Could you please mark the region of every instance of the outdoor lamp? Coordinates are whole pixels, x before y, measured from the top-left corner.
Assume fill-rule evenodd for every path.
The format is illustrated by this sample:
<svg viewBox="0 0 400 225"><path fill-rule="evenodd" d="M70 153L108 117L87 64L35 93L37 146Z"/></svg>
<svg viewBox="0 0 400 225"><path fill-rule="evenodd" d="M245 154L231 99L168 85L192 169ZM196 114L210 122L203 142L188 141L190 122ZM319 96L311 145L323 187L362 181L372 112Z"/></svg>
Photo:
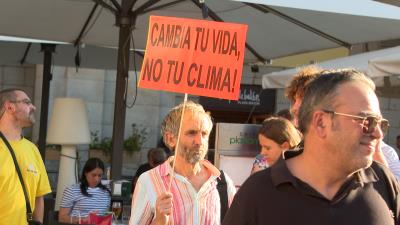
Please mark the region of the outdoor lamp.
<svg viewBox="0 0 400 225"><path fill-rule="evenodd" d="M65 188L73 184L77 183L78 178L77 165L77 157L76 144L90 144L90 136L87 113L84 101L78 98L56 98L54 103L48 130L46 142L49 144L57 144L62 146L61 150L58 177L55 210L59 210L59 208L63 193Z"/></svg>

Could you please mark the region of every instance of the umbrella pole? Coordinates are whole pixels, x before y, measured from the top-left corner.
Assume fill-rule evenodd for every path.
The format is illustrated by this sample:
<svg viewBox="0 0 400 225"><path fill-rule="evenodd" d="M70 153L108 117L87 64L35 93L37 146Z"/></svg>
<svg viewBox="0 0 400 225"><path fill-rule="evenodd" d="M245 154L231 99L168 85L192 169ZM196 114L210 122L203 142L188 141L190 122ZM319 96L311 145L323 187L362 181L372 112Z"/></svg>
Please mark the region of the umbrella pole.
<svg viewBox="0 0 400 225"><path fill-rule="evenodd" d="M44 53L43 73L42 90L41 100L40 121L38 148L43 160L45 160L45 152L46 144L47 128L48 114L49 96L50 82L52 78L51 70L52 62L52 54L54 53L56 46L55 44L41 44L41 49Z"/></svg>
<svg viewBox="0 0 400 225"><path fill-rule="evenodd" d="M127 16L121 16L117 15L118 24L120 29L119 33L118 56L117 65L116 90L115 95L114 118L113 129L113 135L112 133L113 141L112 145L111 166L111 179L116 180L121 178L122 170L122 163L124 132L125 126L126 108L126 104L125 91L127 87L127 83L129 67L130 39L131 28L133 24L133 16L125 15Z"/></svg>

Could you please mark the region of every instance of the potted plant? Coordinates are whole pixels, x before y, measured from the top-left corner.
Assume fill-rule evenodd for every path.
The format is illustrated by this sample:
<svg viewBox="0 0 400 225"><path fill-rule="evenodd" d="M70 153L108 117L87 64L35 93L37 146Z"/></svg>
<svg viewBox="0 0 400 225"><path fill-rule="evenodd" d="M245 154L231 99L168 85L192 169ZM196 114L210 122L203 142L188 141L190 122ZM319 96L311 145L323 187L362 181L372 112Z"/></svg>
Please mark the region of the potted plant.
<svg viewBox="0 0 400 225"><path fill-rule="evenodd" d="M89 158L95 157L98 158L107 163L111 161L110 153L112 148L112 139L109 137L105 137L101 139L100 138L98 134L99 130L94 132L90 132L91 134L91 142L89 145Z"/></svg>
<svg viewBox="0 0 400 225"><path fill-rule="evenodd" d="M46 144L45 159L48 160L60 160L61 145L51 144Z"/></svg>
<svg viewBox="0 0 400 225"><path fill-rule="evenodd" d="M147 139L147 137L148 133L146 128L138 128L138 126L134 123L130 126L132 127L132 131L131 135L127 137L124 141L124 149L129 156L132 156L134 152L139 152Z"/></svg>

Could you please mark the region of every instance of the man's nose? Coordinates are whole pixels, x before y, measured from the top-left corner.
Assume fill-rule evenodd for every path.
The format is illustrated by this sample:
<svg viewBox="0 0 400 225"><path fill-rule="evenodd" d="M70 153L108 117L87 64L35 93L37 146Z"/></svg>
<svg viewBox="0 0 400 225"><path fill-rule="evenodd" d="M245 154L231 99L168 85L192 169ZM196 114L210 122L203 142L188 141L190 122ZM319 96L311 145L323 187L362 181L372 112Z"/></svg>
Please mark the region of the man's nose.
<svg viewBox="0 0 400 225"><path fill-rule="evenodd" d="M384 133L381 128L380 124L378 124L374 129L371 135L375 137L376 139L380 139L384 137Z"/></svg>
<svg viewBox="0 0 400 225"><path fill-rule="evenodd" d="M195 144L201 144L202 142L202 135L199 133L195 135L194 140Z"/></svg>

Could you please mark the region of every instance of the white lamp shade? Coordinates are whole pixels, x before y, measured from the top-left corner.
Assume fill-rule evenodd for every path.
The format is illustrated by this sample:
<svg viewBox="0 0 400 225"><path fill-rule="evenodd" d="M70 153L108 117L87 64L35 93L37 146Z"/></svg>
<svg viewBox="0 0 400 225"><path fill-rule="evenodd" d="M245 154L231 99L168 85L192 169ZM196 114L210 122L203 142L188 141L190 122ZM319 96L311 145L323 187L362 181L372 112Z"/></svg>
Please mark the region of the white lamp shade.
<svg viewBox="0 0 400 225"><path fill-rule="evenodd" d="M84 101L78 98L56 98L54 102L50 123L48 129L46 142L50 144L71 145L82 144L86 144L90 143L90 134L89 130L87 113Z"/></svg>

